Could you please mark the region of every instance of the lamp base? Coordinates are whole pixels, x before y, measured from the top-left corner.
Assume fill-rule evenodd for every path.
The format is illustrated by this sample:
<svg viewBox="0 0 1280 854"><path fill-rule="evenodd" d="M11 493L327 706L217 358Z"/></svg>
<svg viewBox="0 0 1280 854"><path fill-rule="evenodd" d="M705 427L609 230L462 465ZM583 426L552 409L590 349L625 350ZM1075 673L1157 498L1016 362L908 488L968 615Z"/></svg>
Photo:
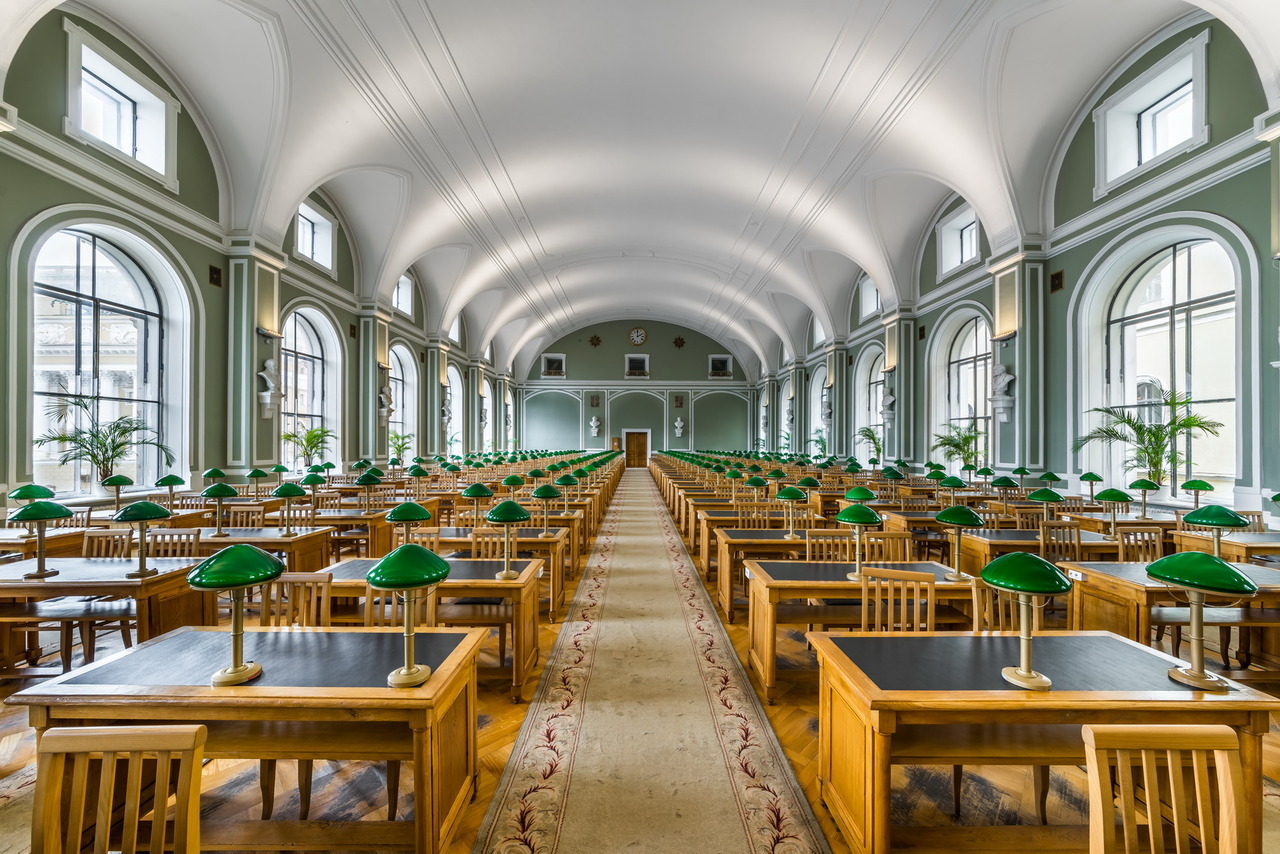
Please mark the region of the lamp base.
<svg viewBox="0 0 1280 854"><path fill-rule="evenodd" d="M23 579L38 579L50 577L59 574L59 570L48 569L41 571L35 571L22 575Z"/></svg>
<svg viewBox="0 0 1280 854"><path fill-rule="evenodd" d="M208 536L215 538L219 538L228 537L229 533L225 531L218 532L216 531Z"/></svg>
<svg viewBox="0 0 1280 854"><path fill-rule="evenodd" d="M1002 669L1001 675L1008 682L1016 686L1030 690L1046 691L1051 689L1052 681L1046 676L1035 671L1026 672L1017 667L1011 666Z"/></svg>
<svg viewBox="0 0 1280 854"><path fill-rule="evenodd" d="M285 537L295 537L300 534L296 531L284 531L286 532L281 532L280 536Z"/></svg>
<svg viewBox="0 0 1280 854"><path fill-rule="evenodd" d="M957 570L950 570L943 575L945 580L956 582L967 582L971 580L968 575Z"/></svg>
<svg viewBox="0 0 1280 854"><path fill-rule="evenodd" d="M159 570L152 567L143 567L125 574L126 578L134 579L139 578L148 578L159 574Z"/></svg>
<svg viewBox="0 0 1280 854"><path fill-rule="evenodd" d="M412 669L398 668L389 673L387 679L389 687L396 688L408 688L420 686L428 680L432 672L430 667L423 665L415 665Z"/></svg>
<svg viewBox="0 0 1280 854"><path fill-rule="evenodd" d="M784 539L791 540L797 540L802 538L793 531L789 531L784 535Z"/></svg>
<svg viewBox="0 0 1280 854"><path fill-rule="evenodd" d="M519 577L519 573L514 570L503 570L495 573L495 579L498 580L509 581L517 579Z"/></svg>
<svg viewBox="0 0 1280 854"><path fill-rule="evenodd" d="M215 672L211 678L211 685L215 687L235 685L250 681L261 675L263 666L256 662L245 662L238 668L224 668Z"/></svg>
<svg viewBox="0 0 1280 854"><path fill-rule="evenodd" d="M859 582L862 580L862 576L859 572L851 571L846 574L846 578L851 581L855 581Z"/></svg>
<svg viewBox="0 0 1280 854"><path fill-rule="evenodd" d="M555 536L555 533L549 529L545 529L537 535L540 538L551 538Z"/></svg>
<svg viewBox="0 0 1280 854"><path fill-rule="evenodd" d="M1229 685L1224 679L1208 672L1196 672L1186 667L1175 667L1169 669L1168 674L1170 678L1181 683L1200 690L1219 692L1225 692L1229 690Z"/></svg>

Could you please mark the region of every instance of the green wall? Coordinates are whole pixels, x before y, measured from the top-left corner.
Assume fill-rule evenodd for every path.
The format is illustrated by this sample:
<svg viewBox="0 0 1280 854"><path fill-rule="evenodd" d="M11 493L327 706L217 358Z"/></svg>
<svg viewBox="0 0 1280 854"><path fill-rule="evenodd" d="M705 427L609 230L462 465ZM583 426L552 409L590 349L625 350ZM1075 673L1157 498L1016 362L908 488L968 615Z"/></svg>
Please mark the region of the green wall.
<svg viewBox="0 0 1280 854"><path fill-rule="evenodd" d="M563 353L566 358L566 379L576 382L603 381L620 381L624 379L625 354L649 354L650 381L707 380L708 356L730 354L727 348L699 332L673 324L654 321L615 321L589 326L563 337L543 349L547 353ZM634 346L628 340L628 332L635 327L643 327L648 334L644 345ZM541 358L532 365L527 378L531 380L541 380ZM733 380L742 381L745 376L735 358ZM592 336L599 336L600 346L591 346ZM683 346L676 346L676 339L683 339Z"/></svg>

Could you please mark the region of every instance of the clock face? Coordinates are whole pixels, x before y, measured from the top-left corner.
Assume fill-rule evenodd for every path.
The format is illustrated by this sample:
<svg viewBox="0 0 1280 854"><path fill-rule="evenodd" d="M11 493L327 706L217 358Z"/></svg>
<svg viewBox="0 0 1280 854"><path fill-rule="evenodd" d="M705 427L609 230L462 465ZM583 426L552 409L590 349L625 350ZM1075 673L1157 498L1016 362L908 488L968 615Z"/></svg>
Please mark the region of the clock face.
<svg viewBox="0 0 1280 854"><path fill-rule="evenodd" d="M647 334L644 328L640 327L637 327L630 330L628 334L629 339L632 344L637 346L643 344L647 338Z"/></svg>

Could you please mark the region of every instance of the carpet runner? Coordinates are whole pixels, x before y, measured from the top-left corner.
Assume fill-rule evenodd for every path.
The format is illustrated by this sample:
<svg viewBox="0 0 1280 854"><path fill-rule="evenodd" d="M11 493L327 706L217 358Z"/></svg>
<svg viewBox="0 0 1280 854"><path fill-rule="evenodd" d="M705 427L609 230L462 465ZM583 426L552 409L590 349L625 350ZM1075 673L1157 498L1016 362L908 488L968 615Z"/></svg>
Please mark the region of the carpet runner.
<svg viewBox="0 0 1280 854"><path fill-rule="evenodd" d="M597 543L473 849L473 854L679 850L705 854L830 852L824 838L647 470L631 469L624 474L598 536Z"/></svg>

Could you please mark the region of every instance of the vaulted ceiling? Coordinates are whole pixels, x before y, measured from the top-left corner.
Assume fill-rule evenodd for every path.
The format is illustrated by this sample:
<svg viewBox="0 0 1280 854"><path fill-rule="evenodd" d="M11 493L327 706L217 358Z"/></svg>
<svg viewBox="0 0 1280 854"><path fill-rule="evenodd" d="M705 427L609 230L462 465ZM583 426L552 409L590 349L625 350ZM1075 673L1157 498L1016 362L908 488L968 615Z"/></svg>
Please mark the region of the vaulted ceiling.
<svg viewBox="0 0 1280 854"><path fill-rule="evenodd" d="M847 335L852 286L864 273L875 280L887 308L912 305L922 236L940 206L955 192L972 203L995 252L1050 233L1052 156L1099 85L1139 44L1198 7L1175 0L775 0L478 2L474 0L84 0L74 7L106 19L139 43L173 81L202 125L222 176L224 228L279 246L301 199L320 187L339 205L357 251L359 295L387 300L397 277L410 268L424 285L431 333L448 327L461 312L476 354L492 343L498 364L522 373L541 347L572 330L603 320L652 318L684 324L718 339L756 373L807 349L811 322L828 338ZM1198 4L1233 28L1253 55L1272 106L1280 105L1280 4L1272 0L1224 0ZM50 0L7 0L0 4L0 76L30 25L59 4Z"/></svg>

